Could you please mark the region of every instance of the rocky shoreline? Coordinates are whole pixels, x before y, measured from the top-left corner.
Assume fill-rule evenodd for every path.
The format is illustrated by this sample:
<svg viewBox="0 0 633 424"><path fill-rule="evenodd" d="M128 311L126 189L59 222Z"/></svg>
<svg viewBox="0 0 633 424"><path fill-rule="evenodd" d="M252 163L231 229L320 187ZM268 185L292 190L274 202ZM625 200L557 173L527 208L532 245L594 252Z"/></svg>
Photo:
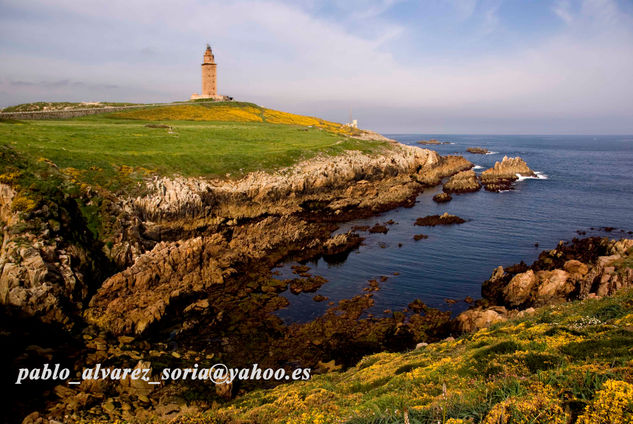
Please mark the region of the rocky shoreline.
<svg viewBox="0 0 633 424"><path fill-rule="evenodd" d="M15 370L26 362L41 361L41 352L48 352L46 358L69 361L72 370L96 364L126 364L132 368L149 359L172 365L185 361L228 361L234 366L256 362L278 366L294 362L317 368L323 360L350 364L369 352L403 348L421 337L430 338L448 320L447 314L419 308L409 314L394 313L383 318L360 318L373 303L371 292L332 306L325 315L310 323L289 326L270 313L288 304L281 291L309 291L318 283L309 277L281 282L272 278L271 268L282 261L310 259L321 256L338 261L363 240L354 232L332 236L337 223L412 204L420 191L473 164L460 157L442 157L432 151L393 143L383 154L372 156L356 152L314 159L272 174L255 173L238 180L208 180L200 178L158 177L148 180L139 197L118 196L93 186L84 187L78 202L97 209L109 228L102 238L95 240L79 213L77 203L60 191L63 181L26 213L16 208L24 189L7 181L0 183L1 210L4 232L1 258L0 291L3 316L17 324L9 336L16 347L40 346L25 356L6 358ZM139 394L111 383L97 389L83 386L60 389L37 395L48 402L45 407L30 405L29 395L14 398L17 411L46 410L46 417L65 420L73 416L107 416L131 419L150 409L161 416L161 393L191 390L177 383L152 393L149 404L139 403ZM53 341L41 347L38 337L18 334L28 318L67 336L75 347L70 350L58 349ZM415 328L420 322L428 322L424 337ZM65 178L53 168L45 169L61 181ZM123 407L133 403L133 414ZM101 405L115 404L113 411ZM391 336L398 327L399 337Z"/></svg>
<svg viewBox="0 0 633 424"><path fill-rule="evenodd" d="M543 251L532 265L528 266L524 262L505 268L500 266L494 270L489 280L485 281L482 286L482 299L472 308L457 317L455 323L456 329L461 332L470 332L516 316L532 313L537 307L581 299L596 298L612 295L618 291L633 286L633 240L629 239L614 240L605 238L592 237L583 239L575 239L568 243L560 242L555 249Z"/></svg>
<svg viewBox="0 0 633 424"><path fill-rule="evenodd" d="M150 362L173 366L197 362L202 365L225 361L234 367L258 362L263 366L288 366L295 363L326 371L329 360L348 367L368 353L409 348L419 342L439 340L451 330L450 313L430 308L414 300L405 311L387 311L383 317L367 316L378 282L354 298L331 305L324 315L308 323L287 325L272 313L288 304L280 292L311 292L327 281L301 270L293 280L275 280L270 270L279 263L324 257L333 261L341 260L363 241L355 231L334 235L337 224L402 206L410 206L425 188L438 185L447 178L444 188L460 194L473 187L473 164L460 156L441 156L432 151L395 143L381 155L370 156L357 152L313 159L274 173L254 173L238 180L168 177L155 177L146 181L138 196L118 196L97 187L82 187L80 203L98 210L109 229L97 239L81 216L78 204L58 190L25 213L16 208L24 190L8 181L0 182L0 217L4 225L0 280L1 314L16 325L5 335L17 349L15 356L6 358L14 367L43 360L63 360L74 371L97 363L135 367ZM107 416L111 419L143 420L150 416L162 420L186 411L185 393L192 390L207 394L196 404L199 409L253 387L216 387L216 391L174 383L154 389L109 383L97 387L83 383L76 388L44 386L43 404L33 405L16 394L15 411L40 410L30 422L45 422L42 417L65 420ZM421 217L419 225L454 224L464 222L456 216ZM486 178L489 185L522 163L505 161ZM67 340L61 348L52 340L40 346L41 332L49 332ZM366 229L370 232L388 232L386 224ZM26 356L16 353L35 345ZM19 335L21 328L38 328ZM414 240L426 238L419 233Z"/></svg>

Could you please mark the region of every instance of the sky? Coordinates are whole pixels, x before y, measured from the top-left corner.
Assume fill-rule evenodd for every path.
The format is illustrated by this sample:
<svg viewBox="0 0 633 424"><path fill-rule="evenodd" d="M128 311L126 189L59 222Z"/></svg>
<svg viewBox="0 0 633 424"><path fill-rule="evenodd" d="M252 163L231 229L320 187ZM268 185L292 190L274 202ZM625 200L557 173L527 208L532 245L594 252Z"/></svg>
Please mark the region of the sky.
<svg viewBox="0 0 633 424"><path fill-rule="evenodd" d="M361 127L387 133L578 134L633 134L633 0L235 0L107 0L0 0L0 107L32 101L104 101L163 102L188 99L191 94L200 91L200 65L206 42L212 45L218 67L218 93L281 110L345 122L352 116Z"/></svg>

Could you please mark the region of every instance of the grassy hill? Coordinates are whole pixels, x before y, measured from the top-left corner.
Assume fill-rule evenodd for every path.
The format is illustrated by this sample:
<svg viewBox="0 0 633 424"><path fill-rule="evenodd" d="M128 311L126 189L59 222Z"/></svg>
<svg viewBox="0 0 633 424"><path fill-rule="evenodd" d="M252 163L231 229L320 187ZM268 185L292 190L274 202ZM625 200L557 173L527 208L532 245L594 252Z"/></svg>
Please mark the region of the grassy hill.
<svg viewBox="0 0 633 424"><path fill-rule="evenodd" d="M388 146L385 142L361 140L352 137L360 132L329 121L267 109L250 103L226 102L200 102L148 107L66 120L0 121L0 144L34 160L50 162L77 180L110 188L118 187L121 179L139 177L150 174L222 177L237 177L256 170L272 170L291 165L319 154L336 155L350 149L375 153ZM10 163L3 163L4 173L12 171Z"/></svg>
<svg viewBox="0 0 633 424"><path fill-rule="evenodd" d="M310 381L281 385L274 389L250 393L217 411L178 421L184 423L252 422L263 423L343 423L354 424L403 423L406 410L410 423L568 423L633 423L633 292L628 291L611 298L588 300L539 309L533 316L500 324L463 337L434 344L405 353L381 353L364 358L358 365L344 372L333 372L313 377Z"/></svg>

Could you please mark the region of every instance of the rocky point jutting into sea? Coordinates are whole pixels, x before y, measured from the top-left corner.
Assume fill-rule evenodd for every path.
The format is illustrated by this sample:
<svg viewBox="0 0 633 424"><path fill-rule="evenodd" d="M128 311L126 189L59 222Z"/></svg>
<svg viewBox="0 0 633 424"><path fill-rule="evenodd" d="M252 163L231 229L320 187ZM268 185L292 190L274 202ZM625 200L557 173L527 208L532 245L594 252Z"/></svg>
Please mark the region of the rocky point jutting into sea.
<svg viewBox="0 0 633 424"><path fill-rule="evenodd" d="M395 143L381 155L372 156L356 152L310 160L274 173L255 172L237 180L154 176L146 181L142 195L121 197L90 186L82 188L82 201L87 205L97 205L112 225L104 240L91 239L75 205L60 193L29 213L18 213L13 205L22 201L20 190L4 179L0 186L1 216L5 224L1 258L0 298L12 323L4 336L13 347L15 355L7 357L15 369L28 362L59 360L76 370L96 364L136 367L147 361L178 367L195 361L202 365L223 361L232 367L257 363L263 366L309 366L322 373L333 366L350 366L365 354L385 350L402 350L446 337L455 329L449 313L427 307L422 301L412 299L408 309L377 317L365 313L373 303L371 291L331 306L323 316L303 324L286 324L272 313L288 303L280 292L309 290L327 282L308 275L282 281L271 278L274 265L292 260L344 256L361 243L363 238L354 231L333 235L338 223L413 204L418 193L452 175L445 192L466 192L479 184L469 161L458 155L441 156L432 151ZM102 416L125 419L172 416L187 410L186 392L209 392L206 388L175 383L152 388L110 383L92 385L84 383L75 388L45 385L39 389L49 393L36 402L17 390L15 409L42 411L42 416L54 418ZM540 305L538 293L555 281L554 292L562 299L574 297L574 290L561 289L572 280L561 275L572 266L554 261L549 268L539 268L521 303L499 295L501 289L491 290L478 305L460 327L463 331L481 326L482 320L472 314L505 316L501 307L523 308ZM534 174L520 158L505 159L480 178L485 186L509 188L517 176ZM194 406L200 408L254 387L248 385L221 387ZM576 255L589 269L601 254L617 249L597 243L583 247L592 252L587 258ZM530 270L510 268L491 280L512 286L515 277ZM456 223L461 219L447 215L437 217ZM630 285L630 276L613 286ZM592 291L577 290L579 297ZM42 334L54 335L54 340L43 338Z"/></svg>

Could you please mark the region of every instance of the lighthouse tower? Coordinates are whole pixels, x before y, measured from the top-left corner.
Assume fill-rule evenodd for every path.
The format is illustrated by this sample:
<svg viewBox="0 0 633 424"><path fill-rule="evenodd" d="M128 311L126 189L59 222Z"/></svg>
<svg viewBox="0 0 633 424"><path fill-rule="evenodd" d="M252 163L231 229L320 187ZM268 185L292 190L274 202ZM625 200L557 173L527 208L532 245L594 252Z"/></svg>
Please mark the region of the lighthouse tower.
<svg viewBox="0 0 633 424"><path fill-rule="evenodd" d="M194 93L191 97L191 99L204 99L206 98L219 100L224 98L217 94L217 65L215 62L211 47L207 44L203 59L203 63L201 64L202 78L202 90L201 94Z"/></svg>

